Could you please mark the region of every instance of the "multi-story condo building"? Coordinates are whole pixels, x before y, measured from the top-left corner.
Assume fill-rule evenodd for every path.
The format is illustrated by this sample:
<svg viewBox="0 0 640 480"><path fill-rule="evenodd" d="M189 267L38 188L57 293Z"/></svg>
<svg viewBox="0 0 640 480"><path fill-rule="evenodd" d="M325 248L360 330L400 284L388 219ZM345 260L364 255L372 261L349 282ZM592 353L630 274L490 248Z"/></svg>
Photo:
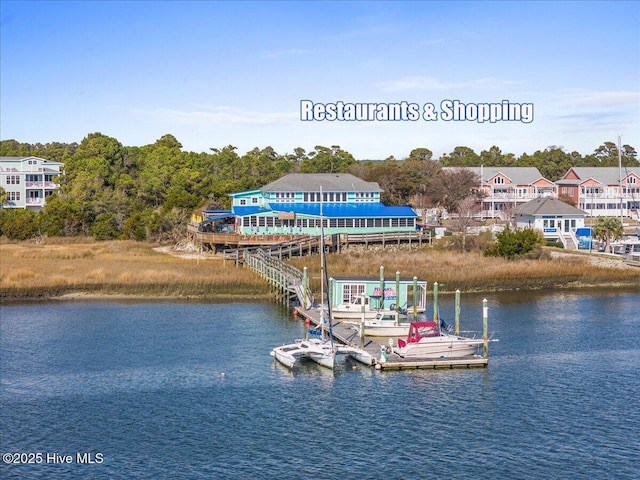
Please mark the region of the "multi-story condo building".
<svg viewBox="0 0 640 480"><path fill-rule="evenodd" d="M60 185L54 181L61 173L62 163L35 157L0 157L0 186L6 191L7 197L1 208L20 208L38 211L45 205L47 197L53 193Z"/></svg>
<svg viewBox="0 0 640 480"><path fill-rule="evenodd" d="M569 169L561 179L556 182L559 196L572 199L578 208L585 211L591 216L629 217L637 220L640 212L640 167L574 167Z"/></svg>
<svg viewBox="0 0 640 480"><path fill-rule="evenodd" d="M505 220L509 218L513 209L536 198L545 197L557 197L556 185L551 181L543 177L537 168L533 167L444 167L448 169L464 168L476 174L480 180L479 189L483 196L481 202L479 215L482 219L497 218Z"/></svg>

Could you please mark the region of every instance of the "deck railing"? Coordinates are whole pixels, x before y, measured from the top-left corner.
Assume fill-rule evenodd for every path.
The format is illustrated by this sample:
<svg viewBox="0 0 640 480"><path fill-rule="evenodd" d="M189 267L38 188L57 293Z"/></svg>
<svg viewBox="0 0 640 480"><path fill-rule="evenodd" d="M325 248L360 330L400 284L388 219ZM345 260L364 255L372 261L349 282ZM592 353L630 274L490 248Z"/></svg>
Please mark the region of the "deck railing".
<svg viewBox="0 0 640 480"><path fill-rule="evenodd" d="M275 298L282 303L289 304L294 297L297 297L300 304L306 309L310 308L313 303L313 297L310 289L307 275L296 268L271 255L263 249L258 249L254 251L245 250L243 257L244 265L252 269L272 286Z"/></svg>

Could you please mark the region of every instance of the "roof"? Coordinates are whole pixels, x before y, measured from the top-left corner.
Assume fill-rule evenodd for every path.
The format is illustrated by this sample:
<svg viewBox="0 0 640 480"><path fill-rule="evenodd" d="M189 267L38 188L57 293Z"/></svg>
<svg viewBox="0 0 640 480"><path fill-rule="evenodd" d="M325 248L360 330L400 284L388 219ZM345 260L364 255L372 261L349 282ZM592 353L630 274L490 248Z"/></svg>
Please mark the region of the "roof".
<svg viewBox="0 0 640 480"><path fill-rule="evenodd" d="M386 206L381 203L322 203L322 215L328 218L389 218L406 217L411 218L418 217L416 213L411 207L405 206ZM233 213L240 216L263 214L273 212L291 212L302 215L307 215L313 217L320 217L320 203L305 203L301 204L291 203L286 204L271 204L270 208L266 208L258 206L233 206Z"/></svg>
<svg viewBox="0 0 640 480"><path fill-rule="evenodd" d="M337 282L356 282L379 283L381 278L377 277L338 277L332 276L331 278ZM384 282L388 286L394 284L395 280L395 276L391 277L385 276ZM413 283L413 277L405 277L398 280L403 283ZM416 282L422 284L427 282L424 279L417 278Z"/></svg>
<svg viewBox="0 0 640 480"><path fill-rule="evenodd" d="M622 178L626 178L629 174L633 173L640 177L640 167L623 167L621 172L620 171L619 167L573 167L569 170L573 170L579 178L578 180L569 179L571 180L560 179L557 183L570 184L568 183L579 184L590 178L594 179L603 184L610 185L617 185L620 180L620 172L622 174ZM565 176L570 172L566 171Z"/></svg>
<svg viewBox="0 0 640 480"><path fill-rule="evenodd" d="M519 215L530 215L534 216L539 215L587 215L587 212L586 212L566 203L551 197L541 197L530 201L515 208L513 213Z"/></svg>
<svg viewBox="0 0 640 480"><path fill-rule="evenodd" d="M408 217L412 218L417 217L416 213L410 206L387 206L381 203L341 203L322 203L322 215L329 218L375 218ZM320 203L307 203L295 204L291 204L271 204L271 210L278 212L293 212L297 214L320 217Z"/></svg>
<svg viewBox="0 0 640 480"><path fill-rule="evenodd" d="M319 192L321 187L324 192L380 192L382 191L377 182L367 182L351 174L307 173L309 174L297 173L286 175L279 179L264 186L260 190L263 192L282 192L286 191L295 192Z"/></svg>
<svg viewBox="0 0 640 480"><path fill-rule="evenodd" d="M34 156L26 156L22 157L10 156L0 156L0 162L22 162L26 160L32 159L39 160L44 163L52 165L64 165L63 163L51 160L49 160Z"/></svg>
<svg viewBox="0 0 640 480"><path fill-rule="evenodd" d="M544 178L540 172L536 167L512 167L470 166L463 166L461 167L442 167L447 170L460 169L466 169L478 175L481 179L482 183L486 183L487 180L494 177L500 173L510 179L512 184L521 185L529 185L542 178Z"/></svg>

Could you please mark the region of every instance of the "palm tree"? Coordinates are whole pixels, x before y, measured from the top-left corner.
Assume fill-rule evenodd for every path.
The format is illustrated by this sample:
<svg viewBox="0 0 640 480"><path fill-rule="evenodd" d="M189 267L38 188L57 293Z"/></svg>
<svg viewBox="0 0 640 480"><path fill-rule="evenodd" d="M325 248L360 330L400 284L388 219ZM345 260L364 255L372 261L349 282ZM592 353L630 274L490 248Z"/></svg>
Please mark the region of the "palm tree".
<svg viewBox="0 0 640 480"><path fill-rule="evenodd" d="M621 239L624 233L623 226L619 218L611 217L599 217L593 229L593 234L596 239L602 239L605 243L605 252L609 251L611 241Z"/></svg>

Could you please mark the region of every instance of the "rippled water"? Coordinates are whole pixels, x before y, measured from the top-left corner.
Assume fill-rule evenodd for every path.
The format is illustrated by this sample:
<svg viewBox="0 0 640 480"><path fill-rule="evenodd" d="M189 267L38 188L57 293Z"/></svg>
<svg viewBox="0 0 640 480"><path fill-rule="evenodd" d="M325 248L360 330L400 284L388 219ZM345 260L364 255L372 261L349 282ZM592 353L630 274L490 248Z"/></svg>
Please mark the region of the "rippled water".
<svg viewBox="0 0 640 480"><path fill-rule="evenodd" d="M303 364L293 373L272 362L268 350L301 335L303 326L286 311L269 304L137 303L52 303L2 307L0 347L0 443L2 453L15 452L104 455L101 464L62 464L0 465L1 478L116 478L343 479L494 478L637 479L640 454L640 294L585 295L561 294L532 296L511 294L490 296L490 328L501 341L491 345L489 369L477 370L380 372L346 361L335 373L313 364ZM471 298L463 304L462 329L481 329L481 299ZM451 323L452 303L446 298L440 301L441 314Z"/></svg>

